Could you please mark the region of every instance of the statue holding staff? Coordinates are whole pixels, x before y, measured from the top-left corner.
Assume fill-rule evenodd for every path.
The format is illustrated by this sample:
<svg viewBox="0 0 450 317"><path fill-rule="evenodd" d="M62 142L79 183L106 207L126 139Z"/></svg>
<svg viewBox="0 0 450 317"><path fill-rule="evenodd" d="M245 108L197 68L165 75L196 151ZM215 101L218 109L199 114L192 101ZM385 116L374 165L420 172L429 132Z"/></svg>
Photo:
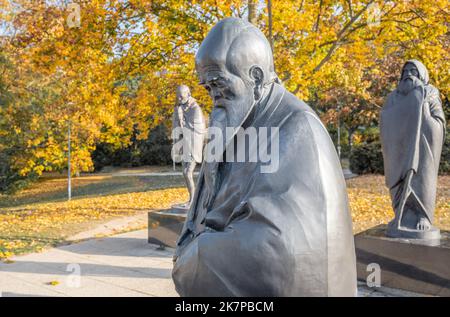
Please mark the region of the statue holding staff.
<svg viewBox="0 0 450 317"><path fill-rule="evenodd" d="M388 225L387 235L393 237L425 239L438 239L440 235L439 229L432 226L434 214L439 166L445 131L445 119L439 92L433 85L429 84L429 76L426 67L420 62L416 60L409 60L404 64L398 86L393 92L389 94L381 113L380 130L384 162L385 178L386 185L389 189L395 217Z"/></svg>

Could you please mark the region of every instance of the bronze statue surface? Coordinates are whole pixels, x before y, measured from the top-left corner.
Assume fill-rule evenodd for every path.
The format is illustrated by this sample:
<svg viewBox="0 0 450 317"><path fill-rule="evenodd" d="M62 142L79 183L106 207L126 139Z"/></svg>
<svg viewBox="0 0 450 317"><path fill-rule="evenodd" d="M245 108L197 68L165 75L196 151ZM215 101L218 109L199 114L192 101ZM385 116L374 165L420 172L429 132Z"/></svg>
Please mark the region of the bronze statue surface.
<svg viewBox="0 0 450 317"><path fill-rule="evenodd" d="M439 165L445 130L445 119L438 90L429 83L428 71L422 63L416 60L410 60L405 63L402 72L400 81L397 88L389 94L381 112L380 131L383 154L386 186L389 188L395 217L389 224L387 234L392 237L426 239L439 239L439 229L432 226L434 213Z"/></svg>
<svg viewBox="0 0 450 317"><path fill-rule="evenodd" d="M214 104L210 119L210 129L236 131L223 138L225 161L210 160L210 142L208 142L195 194L174 257L173 279L178 293L183 296L355 296L357 291L354 243L345 182L335 148L324 126L310 107L280 85L274 71L272 53L267 39L257 28L238 18L228 18L215 25L202 43L196 56L196 66L200 82L209 92ZM266 163L262 161L238 161L235 143L246 135L236 132L239 128L258 131L269 130L276 133L259 134L258 150L275 149L273 169L263 169ZM246 158L255 153L251 139L244 149Z"/></svg>

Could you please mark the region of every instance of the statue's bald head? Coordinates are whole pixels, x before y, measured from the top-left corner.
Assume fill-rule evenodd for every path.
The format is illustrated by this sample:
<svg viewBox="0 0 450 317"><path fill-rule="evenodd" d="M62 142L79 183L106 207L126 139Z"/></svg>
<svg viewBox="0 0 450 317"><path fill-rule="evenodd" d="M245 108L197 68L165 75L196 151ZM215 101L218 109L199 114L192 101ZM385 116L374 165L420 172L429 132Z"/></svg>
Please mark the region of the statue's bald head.
<svg viewBox="0 0 450 317"><path fill-rule="evenodd" d="M274 71L272 52L269 43L261 31L251 24L241 19L235 18L228 18L219 22L211 30L201 44L195 59L196 67L200 82L208 91L214 103L210 126L219 126L223 128L225 124L229 127L239 127L250 113L254 106L258 104L269 93L268 84L276 80L276 75Z"/></svg>
<svg viewBox="0 0 450 317"><path fill-rule="evenodd" d="M184 103L188 102L189 98L191 95L191 93L189 87L185 85L182 85L178 86L176 91L177 99L177 103L182 104L186 104Z"/></svg>
<svg viewBox="0 0 450 317"><path fill-rule="evenodd" d="M274 70L272 51L269 43L265 36L258 28L242 19L236 18L227 18L222 20L212 28L202 43L196 56L196 67L200 77L201 77L205 70L209 68L213 65L222 66L235 75L237 75L244 79L248 79L252 66L259 66L264 74L264 83L273 81L276 77Z"/></svg>

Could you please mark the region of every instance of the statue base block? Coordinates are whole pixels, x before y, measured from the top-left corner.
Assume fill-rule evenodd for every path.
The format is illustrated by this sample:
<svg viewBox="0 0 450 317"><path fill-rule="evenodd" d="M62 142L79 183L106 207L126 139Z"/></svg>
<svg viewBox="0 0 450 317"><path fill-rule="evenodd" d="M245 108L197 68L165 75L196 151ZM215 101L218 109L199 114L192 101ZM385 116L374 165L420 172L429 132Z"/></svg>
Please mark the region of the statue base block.
<svg viewBox="0 0 450 317"><path fill-rule="evenodd" d="M387 225L381 225L355 235L355 243L357 262L357 268L358 280L367 281L369 275L374 276L373 265L371 270L368 265L372 263L378 264L380 268L381 286L406 290L418 293L440 296L450 296L450 232L446 231L440 231L440 240L432 240L397 238L386 237ZM374 282L372 278L368 281Z"/></svg>
<svg viewBox="0 0 450 317"><path fill-rule="evenodd" d="M148 212L148 243L156 244L162 247L170 247L175 248L177 240L180 234L184 224L186 217L186 212L175 209L164 210L166 211L152 212Z"/></svg>
<svg viewBox="0 0 450 317"><path fill-rule="evenodd" d="M170 210L168 211L171 213L178 213L180 214L187 213L189 209L190 208L189 203L180 203L182 204L178 204L172 205Z"/></svg>
<svg viewBox="0 0 450 317"><path fill-rule="evenodd" d="M385 234L389 237L396 238L413 239L428 240L428 244L436 245L440 244L439 239L440 241L440 229L433 227L429 230L426 231L409 229L405 228L393 228L388 226Z"/></svg>

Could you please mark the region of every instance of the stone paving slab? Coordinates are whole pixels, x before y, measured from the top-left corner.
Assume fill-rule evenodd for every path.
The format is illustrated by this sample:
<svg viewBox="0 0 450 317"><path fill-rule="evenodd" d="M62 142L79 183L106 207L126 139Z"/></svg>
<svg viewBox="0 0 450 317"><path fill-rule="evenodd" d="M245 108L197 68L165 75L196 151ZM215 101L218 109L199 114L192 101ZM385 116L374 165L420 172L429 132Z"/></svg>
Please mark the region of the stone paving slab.
<svg viewBox="0 0 450 317"><path fill-rule="evenodd" d="M178 296L171 279L172 259L173 249L158 250L156 245L147 244L147 230L139 230L109 237L90 240L47 250L41 253L36 253L10 258L14 262L9 264L0 262L0 295L5 296L98 296L104 297L127 296ZM358 283L359 296L377 297L406 296L418 296L418 294L384 288L374 289L369 288L362 283Z"/></svg>
<svg viewBox="0 0 450 317"><path fill-rule="evenodd" d="M147 230L140 230L105 238L94 239L75 244L60 247L47 250L41 253L36 253L10 258L14 263L0 263L0 291L3 296L177 296L171 279L172 259L172 250L158 251L156 246L147 244ZM79 279L75 274L78 269L80 273Z"/></svg>

